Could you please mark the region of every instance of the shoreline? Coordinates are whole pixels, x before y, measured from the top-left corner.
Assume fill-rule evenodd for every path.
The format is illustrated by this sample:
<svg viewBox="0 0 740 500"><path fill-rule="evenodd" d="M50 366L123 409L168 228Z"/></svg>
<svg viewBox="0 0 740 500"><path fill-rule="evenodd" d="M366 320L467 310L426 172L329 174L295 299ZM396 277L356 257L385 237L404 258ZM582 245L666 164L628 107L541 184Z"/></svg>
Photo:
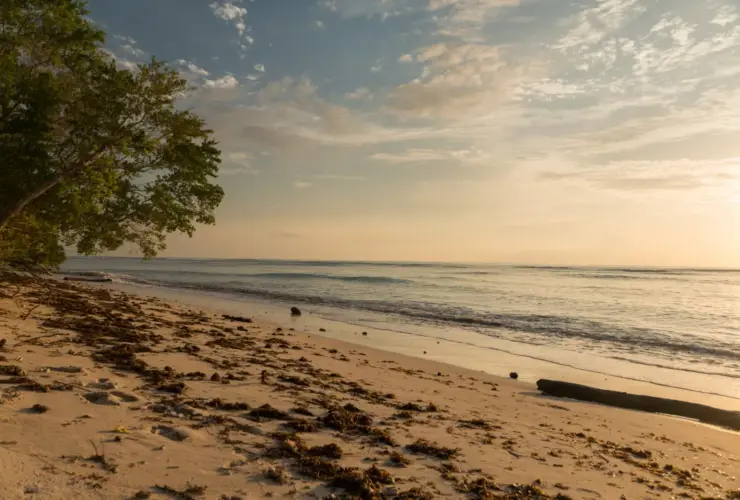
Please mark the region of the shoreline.
<svg viewBox="0 0 740 500"><path fill-rule="evenodd" d="M91 285L174 301L192 307L202 307L227 313L251 315L271 324L286 328L301 326L306 331L311 331L318 335L349 343L445 364L506 378L510 372L517 371L520 380L534 385L537 380L542 378L557 379L607 389L687 401L740 412L740 399L710 391L696 390L628 376L606 373L587 367L595 361L588 359L586 366L552 360L506 349L508 341L466 332L468 337L490 345L483 345L430 335L358 325L312 313L309 305L299 319L289 316L289 305L248 298L241 299L198 291L114 283L89 283ZM362 337L361 331L367 331L372 336ZM685 375L696 376L690 372L681 372ZM676 370L665 369L667 375ZM632 361L622 361L627 367ZM529 346L533 350L543 347ZM321 327L328 331L320 332Z"/></svg>
<svg viewBox="0 0 740 500"><path fill-rule="evenodd" d="M57 282L24 283L18 296L0 298L1 379L0 430L0 489L8 499L174 498L228 500L265 497L326 498L332 495L374 499L489 498L511 499L626 498L731 498L740 483L732 473L740 466L740 434L682 419L541 396L531 384L322 336L297 320L281 327L258 318L224 318L220 311L90 286Z"/></svg>

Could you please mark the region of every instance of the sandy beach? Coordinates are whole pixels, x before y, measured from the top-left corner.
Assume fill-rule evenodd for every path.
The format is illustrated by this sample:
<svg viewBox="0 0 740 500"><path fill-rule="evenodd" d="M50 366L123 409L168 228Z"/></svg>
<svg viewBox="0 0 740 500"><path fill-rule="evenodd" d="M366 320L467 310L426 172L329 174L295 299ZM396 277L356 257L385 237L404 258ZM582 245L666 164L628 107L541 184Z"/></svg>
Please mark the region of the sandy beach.
<svg viewBox="0 0 740 500"><path fill-rule="evenodd" d="M193 308L155 298L60 281L3 281L0 291L0 379L2 394L0 405L0 496L4 499L134 499L341 498L664 498L739 499L740 434L682 419L543 397L532 384L328 338L318 332L294 331L266 321Z"/></svg>

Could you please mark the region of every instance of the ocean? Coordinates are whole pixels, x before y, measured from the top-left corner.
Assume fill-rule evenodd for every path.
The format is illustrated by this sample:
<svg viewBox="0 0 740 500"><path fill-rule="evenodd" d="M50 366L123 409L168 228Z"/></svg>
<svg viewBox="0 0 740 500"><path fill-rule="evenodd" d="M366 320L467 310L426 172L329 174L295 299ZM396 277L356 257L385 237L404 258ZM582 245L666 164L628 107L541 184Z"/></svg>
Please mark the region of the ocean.
<svg viewBox="0 0 740 500"><path fill-rule="evenodd" d="M73 276L103 276L121 284L152 289L183 290L232 300L298 307L320 317L361 328L373 328L406 335L445 340L501 352L607 375L740 399L740 270L680 269L611 267L551 267L471 264L242 260L95 258L72 258L65 263L61 272Z"/></svg>

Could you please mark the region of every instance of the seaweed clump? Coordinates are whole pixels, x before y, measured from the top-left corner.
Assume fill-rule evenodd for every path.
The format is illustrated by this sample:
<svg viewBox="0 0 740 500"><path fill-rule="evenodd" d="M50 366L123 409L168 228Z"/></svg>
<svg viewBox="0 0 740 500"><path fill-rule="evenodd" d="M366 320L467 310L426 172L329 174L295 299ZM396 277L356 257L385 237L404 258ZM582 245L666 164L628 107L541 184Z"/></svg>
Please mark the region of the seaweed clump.
<svg viewBox="0 0 740 500"><path fill-rule="evenodd" d="M408 450L416 454L422 454L434 457L443 460L448 460L456 457L459 453L459 449L440 446L424 439L418 439L417 441L407 446Z"/></svg>

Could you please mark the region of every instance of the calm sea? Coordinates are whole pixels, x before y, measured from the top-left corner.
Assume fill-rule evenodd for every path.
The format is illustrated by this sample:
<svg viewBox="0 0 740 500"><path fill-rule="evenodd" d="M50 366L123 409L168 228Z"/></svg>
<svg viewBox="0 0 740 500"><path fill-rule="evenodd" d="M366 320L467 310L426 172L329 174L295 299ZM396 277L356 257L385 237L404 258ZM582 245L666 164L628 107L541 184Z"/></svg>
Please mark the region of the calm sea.
<svg viewBox="0 0 740 500"><path fill-rule="evenodd" d="M306 308L319 315L357 325L422 335L443 331L454 340L454 331L500 339L534 350L558 352L558 363L568 359L569 353L588 353L618 366L622 376L643 372L645 367L661 368L661 383L670 385L672 371L678 380L692 374L712 378L714 388L727 386L726 395L737 396L740 377L740 270L557 267L411 263L319 262L253 260L202 260L158 259L147 261L130 258L70 258L63 267L65 274L104 275L122 283L144 286L183 289L244 300L256 300Z"/></svg>

